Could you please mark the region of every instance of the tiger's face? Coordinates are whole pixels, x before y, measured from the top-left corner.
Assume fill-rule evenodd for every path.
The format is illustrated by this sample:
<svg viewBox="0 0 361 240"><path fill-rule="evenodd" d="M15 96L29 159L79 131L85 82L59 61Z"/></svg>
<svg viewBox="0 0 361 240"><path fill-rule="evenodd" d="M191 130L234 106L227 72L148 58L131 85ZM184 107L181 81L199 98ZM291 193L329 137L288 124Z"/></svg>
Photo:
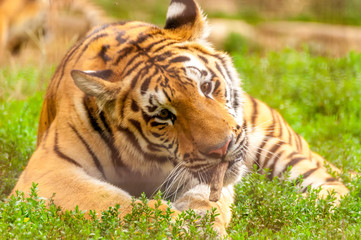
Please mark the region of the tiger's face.
<svg viewBox="0 0 361 240"><path fill-rule="evenodd" d="M234 87L230 71L224 63L226 60L225 56L217 52L209 52L205 58L201 52L184 50L180 52L173 47L163 50L170 53L176 52L168 57L165 64L154 62L152 54L148 53L149 59L145 60L148 67L143 69L137 73L137 78L133 78L125 101L123 98L117 112L123 112L125 116L119 116L119 130L128 129L137 140L141 150L153 156L154 159L167 159L176 165L180 164L186 168L195 175L201 174L204 181L209 181L210 174L206 174L217 164L221 161L230 161L230 171L235 176L238 168L233 165L241 160L244 153L242 145L246 139L245 131L242 126L243 121L238 89Z"/></svg>
<svg viewBox="0 0 361 240"><path fill-rule="evenodd" d="M197 25L182 25L180 30L172 24L172 28L161 29L152 25L136 22L117 24L110 29L111 33L105 44L96 42L87 49L100 49L93 54L104 62L104 70L94 71L85 71L73 70L71 73L75 83L86 94L95 97L101 110L103 110L114 128L113 133L123 158L129 160L132 169L139 170L145 166L159 168L171 164L171 169L186 168L188 175L200 182L209 183L213 169L222 161L230 162L223 184L234 183L242 174L244 164L242 160L245 153L244 145L247 140L246 132L243 123L240 82L235 70L228 56L211 48L202 40L197 39L188 32L198 33ZM197 22L201 16L197 11Z"/></svg>

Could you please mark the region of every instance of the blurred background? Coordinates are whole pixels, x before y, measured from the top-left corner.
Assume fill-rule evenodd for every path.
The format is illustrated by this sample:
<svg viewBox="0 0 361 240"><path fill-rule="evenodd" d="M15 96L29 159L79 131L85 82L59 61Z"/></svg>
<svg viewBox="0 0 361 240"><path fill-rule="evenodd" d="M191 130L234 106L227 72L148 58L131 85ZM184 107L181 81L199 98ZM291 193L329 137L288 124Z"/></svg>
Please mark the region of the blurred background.
<svg viewBox="0 0 361 240"><path fill-rule="evenodd" d="M361 16L361 1L357 0L217 0L198 0L200 5L208 17L213 29L210 39L217 47L230 51L247 51L264 53L270 50L280 50L286 47L305 50L315 54L338 57L344 56L351 50L360 51L361 47ZM90 29L96 25L121 19L146 21L162 26L165 21L167 7L170 1L163 0L33 0L0 0L0 52L1 64L19 64L35 62L58 63L68 48Z"/></svg>

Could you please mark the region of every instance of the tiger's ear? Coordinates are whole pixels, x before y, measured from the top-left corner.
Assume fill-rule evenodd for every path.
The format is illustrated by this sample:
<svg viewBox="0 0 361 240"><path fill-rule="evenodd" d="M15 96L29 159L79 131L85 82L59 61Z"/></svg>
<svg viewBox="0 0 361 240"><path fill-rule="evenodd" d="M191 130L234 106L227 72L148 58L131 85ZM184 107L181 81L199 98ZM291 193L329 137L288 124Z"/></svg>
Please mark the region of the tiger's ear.
<svg viewBox="0 0 361 240"><path fill-rule="evenodd" d="M202 11L194 0L171 0L171 2L168 9L166 23L164 28L176 38L186 41L188 40L191 41L204 40L208 37L209 33L208 25L205 17L203 16Z"/></svg>
<svg viewBox="0 0 361 240"><path fill-rule="evenodd" d="M108 101L115 99L118 92L119 92L120 88L116 83L107 81L107 80L113 72L111 70L95 71L88 71L72 70L71 75L74 81L78 88L88 95L96 97L98 101L102 104Z"/></svg>

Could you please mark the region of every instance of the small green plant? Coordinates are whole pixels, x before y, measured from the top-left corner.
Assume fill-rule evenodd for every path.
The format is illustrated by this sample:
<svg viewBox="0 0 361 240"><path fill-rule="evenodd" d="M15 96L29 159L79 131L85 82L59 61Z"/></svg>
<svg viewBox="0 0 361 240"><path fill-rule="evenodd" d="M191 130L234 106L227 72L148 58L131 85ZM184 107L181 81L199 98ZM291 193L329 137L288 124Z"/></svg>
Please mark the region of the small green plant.
<svg viewBox="0 0 361 240"><path fill-rule="evenodd" d="M68 211L62 212L60 208L53 204L47 205L45 200L38 196L37 191L37 185L34 184L29 195L19 192L0 203L0 236L5 239L21 239L25 238L46 239L62 238L83 239L91 238L96 239L102 238L109 239L163 239L167 238L174 239L214 239L218 236L212 227L216 215L215 210L207 213L202 217L191 210L184 212L173 219L171 215L172 211L170 207L164 212L157 208L161 205L160 195L156 196L158 203L154 209L149 207L147 204L149 200L143 195L140 202L133 201L132 208L132 212L128 214L121 220L119 216L121 209L119 205L110 208L106 211L102 212L100 216L94 211L89 212L90 218L86 218L86 212L81 211L77 208L72 211Z"/></svg>
<svg viewBox="0 0 361 240"><path fill-rule="evenodd" d="M309 189L306 196L302 195L299 190L295 181L285 181L275 178L271 181L264 175L253 173L246 177L242 183L236 187L236 200L233 210L233 220L229 230L231 239L257 239L261 238L274 239L331 239L353 239L357 231L361 230L361 225L359 220L361 216L361 199L360 190L352 189L353 193L342 199L340 206L336 207L332 203L334 199L331 194L327 199L320 199L318 196L320 189ZM351 188L359 186L360 176L352 182Z"/></svg>

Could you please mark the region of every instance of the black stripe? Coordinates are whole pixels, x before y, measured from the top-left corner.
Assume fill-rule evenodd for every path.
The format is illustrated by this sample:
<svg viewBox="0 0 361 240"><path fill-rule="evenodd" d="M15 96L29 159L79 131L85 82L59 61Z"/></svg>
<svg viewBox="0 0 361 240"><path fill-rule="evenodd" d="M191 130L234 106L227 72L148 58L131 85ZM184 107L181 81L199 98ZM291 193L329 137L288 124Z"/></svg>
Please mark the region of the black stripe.
<svg viewBox="0 0 361 240"><path fill-rule="evenodd" d="M303 175L303 179L305 179L309 177L311 175L317 170L320 168L314 168L312 169L311 169L306 172L301 175Z"/></svg>
<svg viewBox="0 0 361 240"><path fill-rule="evenodd" d="M144 65L144 61L142 60L141 60L135 64L134 65L133 67L126 72L125 72L122 73L122 77L125 77L130 75L130 73L134 72L138 67L143 65ZM142 69L137 71L139 73L143 72L143 69L145 69L144 66L143 67ZM127 65L124 70L125 71L125 69L130 65ZM137 82L137 78L135 78L136 80ZM132 81L132 85L133 87L133 83Z"/></svg>
<svg viewBox="0 0 361 240"><path fill-rule="evenodd" d="M146 47L145 46L144 51L148 52L155 46L164 42L168 40L169 39L164 38L162 39L161 39L157 41L155 41L150 44Z"/></svg>
<svg viewBox="0 0 361 240"><path fill-rule="evenodd" d="M295 155L299 155L299 153L295 152L293 152L291 153L284 158L287 159L292 159ZM275 167L277 163L277 161L280 159L275 159L275 161L272 165L271 168L274 169L275 169ZM282 173L286 171L288 167L288 165L281 171L279 172ZM274 172L272 172L273 176L276 176L274 174L276 173Z"/></svg>
<svg viewBox="0 0 361 240"><path fill-rule="evenodd" d="M125 31L120 31L122 32L117 32L115 39L118 43L117 47L118 46L120 46L120 45L125 43L128 39L127 38L123 38L124 34L125 36Z"/></svg>
<svg viewBox="0 0 361 240"><path fill-rule="evenodd" d="M173 148L175 141L174 139L167 147L169 148L167 149L169 149ZM160 135L161 136L164 134Z"/></svg>
<svg viewBox="0 0 361 240"><path fill-rule="evenodd" d="M162 53L161 53L152 57L150 57L148 56L153 63L157 66L162 69L162 68L166 68L165 69L169 66L165 63L169 63L168 62L169 57L173 56L173 53L171 51L167 51ZM160 65L160 61L161 62L165 60L168 60L165 62L161 64L163 65Z"/></svg>
<svg viewBox="0 0 361 240"><path fill-rule="evenodd" d="M176 57L168 61L171 63L183 62L190 61L190 58L186 56L180 56Z"/></svg>
<svg viewBox="0 0 361 240"><path fill-rule="evenodd" d="M93 117L92 110L88 105L87 102L88 100L89 102L90 98L89 96L85 96L83 99L83 104L88 116L88 118L93 129L101 135L102 135L102 130L101 128L98 124L95 118Z"/></svg>
<svg viewBox="0 0 361 240"><path fill-rule="evenodd" d="M242 131L241 133L238 134L236 138L235 142L236 144L239 140L241 136L243 136ZM242 145L246 139L246 138L245 134L244 137L243 137L241 142L240 141L239 146L243 146Z"/></svg>
<svg viewBox="0 0 361 240"><path fill-rule="evenodd" d="M100 32L100 31L112 26L121 26L126 24L130 21L120 21L111 23L107 24L104 24L96 28L84 38L88 38L93 35L99 32Z"/></svg>
<svg viewBox="0 0 361 240"><path fill-rule="evenodd" d="M122 49L117 52L119 54L116 59L114 63L112 64L114 65L118 65L121 60L126 56L127 56L132 52L135 50L137 50L132 45L128 47Z"/></svg>
<svg viewBox="0 0 361 240"><path fill-rule="evenodd" d="M61 152L59 148L58 141L58 133L56 129L55 132L55 138L54 147L54 151L57 155L59 157L79 167L83 167L80 164L73 159Z"/></svg>
<svg viewBox="0 0 361 240"><path fill-rule="evenodd" d="M232 105L235 110L240 106L239 98L238 94L238 90L237 89L233 89L233 100Z"/></svg>
<svg viewBox="0 0 361 240"><path fill-rule="evenodd" d="M253 128L257 127L255 126L256 120L258 113L258 105L255 99L254 98L249 96L250 99L252 103L253 109L252 115L251 116L251 120L252 128Z"/></svg>
<svg viewBox="0 0 361 240"><path fill-rule="evenodd" d="M132 98L131 108L133 112L138 112L139 111L139 107L135 100L133 99Z"/></svg>
<svg viewBox="0 0 361 240"><path fill-rule="evenodd" d="M209 62L207 58L201 55L198 55L198 56L205 64L209 64L207 63Z"/></svg>
<svg viewBox="0 0 361 240"><path fill-rule="evenodd" d="M167 157L161 157L151 154L144 152L140 145L135 136L129 129L118 126L118 129L119 131L124 133L132 144L137 150L139 153L143 155L144 160L149 161L155 161L159 163L164 163L168 162L169 158Z"/></svg>
<svg viewBox="0 0 361 240"><path fill-rule="evenodd" d="M271 149L268 150L268 153L264 160L264 162L261 167L262 169L264 165L265 167L267 163L272 156L274 156L274 155L281 146L285 144L284 143L279 141L280 142L278 142L275 144L274 145Z"/></svg>
<svg viewBox="0 0 361 240"><path fill-rule="evenodd" d="M310 185L311 187L311 184L309 184L303 188L301 192L301 193L305 193L307 190Z"/></svg>
<svg viewBox="0 0 361 240"><path fill-rule="evenodd" d="M225 81L230 80L232 80L231 74L228 68L227 69L227 64L223 56L218 56L220 55L216 54L212 56L214 57L219 60L220 60L226 72L227 77L226 75L225 80ZM233 85L231 83L227 82L229 85Z"/></svg>
<svg viewBox="0 0 361 240"><path fill-rule="evenodd" d="M83 144L92 158L94 163L96 166L99 172L101 172L102 175L104 179L106 179L103 168L99 160L92 150L89 145L85 140L80 134L74 126L68 123L68 124Z"/></svg>
<svg viewBox="0 0 361 240"><path fill-rule="evenodd" d="M61 80L63 77L65 73L65 69L69 60L82 44L83 44L84 40L79 42L68 52L66 56L61 63L55 73L57 76L58 70L59 72L61 68L61 72L56 86L55 89L58 89L60 84ZM55 80L54 81L52 80L49 85L48 88L48 89L52 89L50 87Z"/></svg>
<svg viewBox="0 0 361 240"><path fill-rule="evenodd" d="M244 136L242 140L239 144L240 146L244 144L244 141L248 140L247 139L247 126L246 128L247 122L244 120L243 122L241 132L237 134L237 137L235 141L236 144L239 140L242 135L243 137L243 132L244 134ZM242 126L237 125L236 129L237 128L238 131L241 127Z"/></svg>
<svg viewBox="0 0 361 240"><path fill-rule="evenodd" d="M149 87L152 76L151 76L146 79L144 81L141 86L141 95L144 95L147 91Z"/></svg>
<svg viewBox="0 0 361 240"><path fill-rule="evenodd" d="M130 60L126 62L126 66L124 68L122 74L121 72L121 77L125 77L130 75L134 70L140 66L144 65L144 61L142 58L141 60L137 62L132 66L133 62L138 58L143 55L142 53L138 53L134 55ZM128 70L127 70L130 66L131 68Z"/></svg>
<svg viewBox="0 0 361 240"><path fill-rule="evenodd" d="M153 149L159 148L163 148L168 149L164 146L159 144L152 143L145 135L141 126L141 123L138 121L133 119L129 119L129 121L137 130L143 139L150 145L153 145L151 146L155 148Z"/></svg>
<svg viewBox="0 0 361 240"><path fill-rule="evenodd" d="M89 101L89 96L84 96L83 101L84 107L87 113L90 124L92 126L93 130L97 132L105 143L106 143L109 148L111 152L112 160L114 166L118 166L125 167L121 159L121 157L118 150L115 146L111 128L110 127L107 123L106 118L103 111L101 112L100 113L100 118L103 123L104 127L105 127L109 134L109 137L105 135L106 131L101 128L96 120L93 115L93 111L97 113L97 110L93 110L88 106L87 101Z"/></svg>
<svg viewBox="0 0 361 240"><path fill-rule="evenodd" d="M291 166L292 166L292 167L296 165L300 162L308 159L304 158L306 157L301 156L299 157L293 158L285 167L282 171L283 172L287 171L287 168Z"/></svg>
<svg viewBox="0 0 361 240"><path fill-rule="evenodd" d="M119 100L121 103L120 117L123 118L124 118L124 112L126 104L125 103L128 98L128 96L131 90L130 90L126 92L122 98L123 99L119 99Z"/></svg>
<svg viewBox="0 0 361 240"><path fill-rule="evenodd" d="M165 134L161 134L163 135L153 132L150 133L156 138L158 138L164 135ZM169 146L168 145L168 147L169 147Z"/></svg>
<svg viewBox="0 0 361 240"><path fill-rule="evenodd" d="M60 79L62 79L64 75L65 71L65 69L70 58L84 43L87 40L93 35L94 35L100 31L107 28L109 25L110 24L106 24L96 29L81 40L68 52L66 56L63 60L61 65L59 65L59 69L61 66L61 73L58 79L59 79L57 84L56 89L58 89L60 83ZM77 62L82 55L82 53L86 50L84 50L79 56L76 61ZM56 73L60 70L58 69L57 68ZM123 24L119 22L118 25ZM101 35L100 37L102 37ZM92 41L91 39L90 41Z"/></svg>
<svg viewBox="0 0 361 240"><path fill-rule="evenodd" d="M165 90L164 88L163 90L162 90L166 97L169 103L171 103L172 102L169 96Z"/></svg>
<svg viewBox="0 0 361 240"><path fill-rule="evenodd" d="M213 89L214 93L218 88L220 85L220 81L218 80L216 80L214 90Z"/></svg>
<svg viewBox="0 0 361 240"><path fill-rule="evenodd" d="M284 151L279 152L276 156L275 156L271 159L274 159L271 165L270 167L269 165L270 173L269 178L272 179L275 175L276 171L275 170L276 165L278 161L284 153Z"/></svg>
<svg viewBox="0 0 361 240"><path fill-rule="evenodd" d="M266 139L263 139L261 145L258 147L257 152L255 159L255 163L259 171L260 169L261 171L260 166L260 162L261 152L263 151L263 147L266 145L267 141Z"/></svg>
<svg viewBox="0 0 361 240"><path fill-rule="evenodd" d="M293 158L288 164L288 166L293 166L297 165L300 161L307 160L305 157L301 156L302 157Z"/></svg>
<svg viewBox="0 0 361 240"><path fill-rule="evenodd" d="M219 64L218 63L217 61L216 64L216 68L225 80L225 75L224 75L222 70Z"/></svg>
<svg viewBox="0 0 361 240"><path fill-rule="evenodd" d="M158 108L158 107L154 105L155 106L147 106L147 110L152 113L153 112Z"/></svg>
<svg viewBox="0 0 361 240"><path fill-rule="evenodd" d="M174 44L178 42L172 42L174 41L170 42L166 44L164 44L153 50L153 53L159 52L165 48ZM157 58L155 57L153 57L153 60Z"/></svg>
<svg viewBox="0 0 361 240"><path fill-rule="evenodd" d="M90 39L89 38L85 39L85 40L89 40L86 43L84 42L86 41L82 42L86 44L84 44L81 46L83 47L75 62L74 63L74 64L78 62L81 57L82 57L85 52L93 42L99 39L110 35L107 33L102 33L98 35L97 35L94 37Z"/></svg>
<svg viewBox="0 0 361 240"><path fill-rule="evenodd" d="M112 59L106 54L107 51L110 47L110 45L106 44L107 45L103 45L99 53L98 52L98 56L105 62L103 63L107 63L110 60Z"/></svg>
<svg viewBox="0 0 361 240"><path fill-rule="evenodd" d="M163 126L167 126L169 124L165 123L161 123L153 121L153 123L152 121L150 125L153 127Z"/></svg>
<svg viewBox="0 0 361 240"><path fill-rule="evenodd" d="M326 178L325 181L326 182L337 182L337 179L333 177L328 177L330 178Z"/></svg>
<svg viewBox="0 0 361 240"><path fill-rule="evenodd" d="M149 115L145 112L142 110L142 117L144 121L148 124L149 122L153 117Z"/></svg>
<svg viewBox="0 0 361 240"><path fill-rule="evenodd" d="M104 111L102 111L99 113L100 119L106 129L106 131L110 134L112 134L112 131L105 116Z"/></svg>
<svg viewBox="0 0 361 240"><path fill-rule="evenodd" d="M160 31L158 28L154 28L151 30L153 30L152 32L147 34L141 33L137 36L137 39L131 42L131 43L135 45L140 49L138 50L143 50L143 47L140 47L139 44L140 44L147 40L155 38L153 37L161 32Z"/></svg>

